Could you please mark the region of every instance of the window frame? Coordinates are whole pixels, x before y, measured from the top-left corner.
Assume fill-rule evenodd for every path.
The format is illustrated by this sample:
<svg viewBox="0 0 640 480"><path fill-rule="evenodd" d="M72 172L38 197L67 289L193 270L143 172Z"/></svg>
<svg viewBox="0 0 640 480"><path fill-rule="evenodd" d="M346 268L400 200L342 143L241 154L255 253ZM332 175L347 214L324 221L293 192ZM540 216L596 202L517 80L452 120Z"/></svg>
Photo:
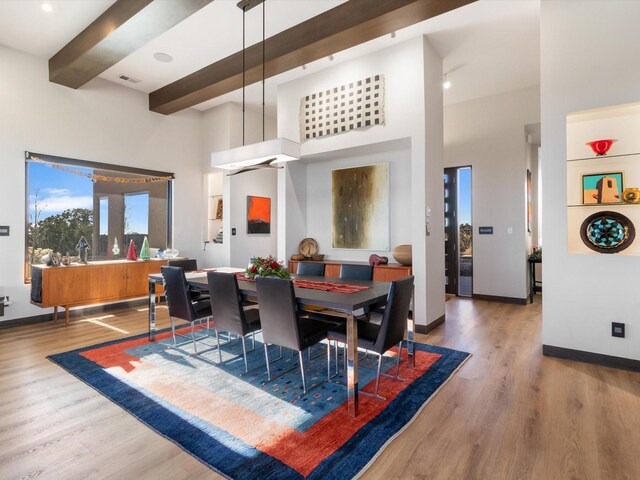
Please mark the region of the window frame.
<svg viewBox="0 0 640 480"><path fill-rule="evenodd" d="M33 162L32 157L36 157L47 162L73 167L89 168L95 170L107 170L116 173L134 174L151 177L170 177L167 181L167 201L166 224L167 222L166 240L167 248L173 248L172 240L173 220L172 216L173 208L173 182L175 179L175 174L171 172L166 172L121 165L103 163L91 161L25 151L25 218L24 251L23 261L24 267L24 284L31 284L31 278L28 266L29 228L30 221L29 214L29 196L30 192L29 185L29 164Z"/></svg>

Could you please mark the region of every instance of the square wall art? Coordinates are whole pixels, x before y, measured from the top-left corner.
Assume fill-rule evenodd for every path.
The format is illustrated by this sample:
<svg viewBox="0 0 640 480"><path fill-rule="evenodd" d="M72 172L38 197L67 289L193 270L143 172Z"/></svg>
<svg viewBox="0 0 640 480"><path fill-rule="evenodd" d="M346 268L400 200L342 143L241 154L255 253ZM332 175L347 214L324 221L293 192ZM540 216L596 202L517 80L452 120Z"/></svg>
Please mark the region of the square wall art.
<svg viewBox="0 0 640 480"><path fill-rule="evenodd" d="M247 196L247 234L270 234L271 205L271 199L267 197Z"/></svg>
<svg viewBox="0 0 640 480"><path fill-rule="evenodd" d="M600 204L621 203L621 194L623 190L623 172L612 172L610 173L603 173L583 175L582 178L583 204Z"/></svg>
<svg viewBox="0 0 640 480"><path fill-rule="evenodd" d="M389 250L389 180L388 163L341 169L332 171L332 248L342 248L376 250Z"/></svg>
<svg viewBox="0 0 640 480"><path fill-rule="evenodd" d="M371 127L385 124L384 107L385 100L384 75L376 75L307 95L301 99L300 114L300 128L302 141L343 133L356 129Z"/></svg>

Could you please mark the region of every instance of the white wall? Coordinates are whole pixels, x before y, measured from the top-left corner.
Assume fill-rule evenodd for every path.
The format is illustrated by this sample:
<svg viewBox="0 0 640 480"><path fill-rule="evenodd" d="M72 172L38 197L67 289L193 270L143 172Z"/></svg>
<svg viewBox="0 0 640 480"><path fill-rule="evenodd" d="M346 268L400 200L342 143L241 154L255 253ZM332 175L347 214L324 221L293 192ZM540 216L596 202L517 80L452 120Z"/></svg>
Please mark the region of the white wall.
<svg viewBox="0 0 640 480"><path fill-rule="evenodd" d="M222 244L209 244L200 256L200 262L206 266L229 265L240 267L246 266L249 258L255 256L277 255L277 175L273 172L258 172L246 173L231 177L227 177L228 171L211 167L211 153L243 145L243 122L242 105L227 103L206 111L203 115L203 151L204 171L213 174L216 179L215 185L216 193L223 193L223 229L224 239ZM246 195L265 196L272 198L272 216L271 235L246 235ZM262 112L246 109L244 116L245 135L244 143L249 144L262 141ZM275 137L276 125L275 119L267 116L264 120L266 141ZM232 228L236 228L236 236L231 236ZM203 226L209 220L204 215Z"/></svg>
<svg viewBox="0 0 640 480"><path fill-rule="evenodd" d="M230 211L230 229L236 228L236 235L231 237L230 265L234 267L246 267L250 258L256 256L265 257L270 255L277 256L278 215L277 170L257 170L231 177L225 177L230 180L229 185L229 195ZM267 234L247 234L247 199L248 195L266 197L271 198L271 232Z"/></svg>
<svg viewBox="0 0 640 480"><path fill-rule="evenodd" d="M540 122L538 87L519 90L445 106L445 166L472 166L473 290L475 294L524 299L527 294L527 247L529 236L526 223L526 170L530 146L526 142L525 125ZM478 226L494 226L494 235L478 235ZM506 233L509 226L513 229L513 234Z"/></svg>
<svg viewBox="0 0 640 480"><path fill-rule="evenodd" d="M351 131L343 134L305 141L302 145L302 156L317 161L324 161L321 157L335 159L353 155L352 149L368 145L384 145L388 142L404 139L410 147L408 168L411 172L410 182L405 186L410 193L410 209L406 211L392 211L391 215L407 215L410 229L405 233L393 232L392 237L413 245L413 268L416 279L416 319L418 324L425 325L444 315L444 276L442 211L443 207L442 178L442 94L441 87L442 69L441 60L423 36L389 48L278 86L278 136L300 141L299 112L301 98L308 94L378 74L385 75L385 125ZM296 251L299 241L313 232L320 232L316 220L291 205L305 193L307 213L317 211L308 196L310 192L298 183L304 179L315 182L314 168L310 162L306 167L290 166L280 176L281 205L279 255L287 258ZM432 237L425 237L425 215L428 199L432 213ZM330 251L344 259L361 259L363 252L339 253ZM329 230L332 225L324 222L320 227ZM355 162L366 161L356 153ZM326 252L328 248L323 240L321 249ZM326 172L331 167L317 167ZM391 252L379 252L389 257ZM349 160L345 160L344 166L349 165Z"/></svg>
<svg viewBox="0 0 640 480"><path fill-rule="evenodd" d="M206 195L224 194L224 179L225 171L211 167L211 152L224 150L230 148L231 142L231 116L232 104L228 103L208 110L202 114L202 168L205 173L203 180ZM230 259L230 252L229 231L223 231L224 238L222 244L212 244L212 238L208 238L208 233L211 215L209 211L211 204L211 200L203 198L202 238L211 241L198 256L198 264L206 267L225 265L229 265ZM223 219L229 215L229 203L223 199Z"/></svg>
<svg viewBox="0 0 640 480"><path fill-rule="evenodd" d="M445 295L444 274L444 186L443 182L444 166L444 123L442 77L442 60L427 39L423 37L423 57L424 95L422 101L424 111L423 118L424 140L419 144L419 137L412 141L412 148L414 157L412 165L412 193L420 190L422 181L424 186L424 199L420 198L423 203L412 208L412 239L424 239L425 291L425 300L428 323L444 317L445 312L444 299ZM425 237L425 220L428 216L429 229L430 233ZM420 292L416 286L416 298L420 300ZM418 200L414 195L414 202ZM420 172L421 165L424 171Z"/></svg>
<svg viewBox="0 0 640 480"><path fill-rule="evenodd" d="M567 250L567 150L566 123L566 116L570 113L595 108L640 101L640 50L638 46L638 20L640 16L640 3L615 1L543 1L541 11L541 100L542 146L540 157L543 178L544 292L543 315L543 344L640 360L640 297L637 293L637 277L640 266L640 257L634 256L569 254ZM627 339L611 338L611 321L621 321L627 323Z"/></svg>
<svg viewBox="0 0 640 480"><path fill-rule="evenodd" d="M4 321L49 312L29 304L30 286L23 283L23 270L25 235L25 150L91 161L131 166L175 173L174 190L174 245L185 255L196 255L201 249L201 213L202 191L201 146L201 114L192 109L169 116L149 112L147 95L97 78L77 91L49 82L47 62L5 47L0 46L0 163L2 170L0 177L0 224L11 226L11 237L0 237L0 290L8 293L14 302L5 312Z"/></svg>
<svg viewBox="0 0 640 480"><path fill-rule="evenodd" d="M390 246L411 243L411 221L410 216L402 213L411 211L411 190L406 186L411 184L411 153L409 148L358 155L355 151L350 155L322 161L313 161L306 166L306 200L307 236L317 239L320 252L335 260L367 261L372 253L388 256L391 262L395 261L389 254L389 250L383 251L361 250L332 248L332 170L383 163L387 163L389 167L389 206L390 216L389 220ZM297 253L297 249L287 254Z"/></svg>

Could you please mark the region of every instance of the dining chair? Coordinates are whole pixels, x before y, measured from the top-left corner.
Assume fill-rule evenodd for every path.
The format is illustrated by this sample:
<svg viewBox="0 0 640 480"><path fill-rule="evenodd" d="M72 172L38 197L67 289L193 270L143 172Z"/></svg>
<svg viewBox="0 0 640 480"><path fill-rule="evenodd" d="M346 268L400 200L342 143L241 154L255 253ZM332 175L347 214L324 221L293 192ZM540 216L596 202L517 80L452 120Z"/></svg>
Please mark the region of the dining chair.
<svg viewBox="0 0 640 480"><path fill-rule="evenodd" d="M268 380L272 380L268 350L268 345L270 344L290 349L298 352L304 394L307 394L303 351L325 339L329 328L334 327L335 323L326 322L322 317L313 315L304 316L300 314L295 294L293 283L290 279L283 279L272 277L256 277L256 287L261 321Z"/></svg>
<svg viewBox="0 0 640 480"><path fill-rule="evenodd" d="M414 276L409 276L392 282L388 294L386 307L380 324L359 320L357 325L358 337L357 343L359 348L378 355L378 362L375 389L373 396L382 400L386 399L378 394L380 375L404 382L399 376L399 369L401 357L402 345L405 333L413 289ZM346 345L346 326L341 326L327 331L327 376L331 378L330 353L330 345L332 341ZM397 344L398 350L396 360L396 376L390 376L381 372L383 354ZM336 372L338 367L338 349L336 345Z"/></svg>
<svg viewBox="0 0 640 480"><path fill-rule="evenodd" d="M340 268L340 279L346 279L357 280L372 281L373 277L373 267L370 265L364 265L342 264Z"/></svg>
<svg viewBox="0 0 640 480"><path fill-rule="evenodd" d="M198 260L194 259L180 258L182 259L171 259L167 261L168 266L179 267L183 269L185 273L194 271L198 270L197 261ZM194 290L190 288L189 289L191 300L197 302L209 299L209 294L201 291Z"/></svg>
<svg viewBox="0 0 640 480"><path fill-rule="evenodd" d="M303 261L298 263L297 271L297 275L306 276L324 276L325 272L325 264L318 262L313 262Z"/></svg>
<svg viewBox="0 0 640 480"><path fill-rule="evenodd" d="M366 265L342 264L340 268L340 278L343 279L352 280L373 281L373 266ZM358 319L369 321L371 311L384 307L386 300L373 306L367 306L354 313Z"/></svg>
<svg viewBox="0 0 640 480"><path fill-rule="evenodd" d="M197 259L171 259L166 263L170 266L181 267L185 272L189 272L194 271L198 269L197 264Z"/></svg>
<svg viewBox="0 0 640 480"><path fill-rule="evenodd" d="M184 270L180 267L172 266L162 266L161 270L164 281L167 303L171 325L174 346L178 346L188 342L178 344L176 337L184 335L176 334L175 321L180 319L191 324L191 333L194 349L194 354L198 353L196 344L195 323L206 320L207 324L207 333L209 330L209 322L211 315L211 307L209 299L198 302L194 302L191 300Z"/></svg>
<svg viewBox="0 0 640 480"><path fill-rule="evenodd" d="M219 360L222 364L222 357L219 334L220 330L236 334L241 339L246 374L248 370L247 353L245 339L246 335L252 334L252 351L255 347L255 332L261 329L259 308L244 308L243 300L238 287L237 276L232 273L215 272L209 271L207 275L209 294L212 300L211 305L213 324L218 344Z"/></svg>

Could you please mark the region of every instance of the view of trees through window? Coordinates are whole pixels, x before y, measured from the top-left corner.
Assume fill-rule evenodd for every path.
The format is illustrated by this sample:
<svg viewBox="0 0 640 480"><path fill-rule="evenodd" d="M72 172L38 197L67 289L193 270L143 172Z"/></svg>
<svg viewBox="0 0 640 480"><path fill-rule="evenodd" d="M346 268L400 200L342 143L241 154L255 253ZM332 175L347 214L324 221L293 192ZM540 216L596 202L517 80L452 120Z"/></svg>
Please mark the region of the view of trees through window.
<svg viewBox="0 0 640 480"><path fill-rule="evenodd" d="M41 163L27 159L27 195L28 213L26 235L26 273L30 277L30 265L43 263L43 256L47 255L59 258L68 255L72 262L78 260L77 244L83 236L90 245L88 260L108 260L126 258L130 241L134 242L138 253L141 249L144 238L148 236L151 248L167 249L168 232L169 184L167 180L160 181L134 180L146 177L140 174L79 166L77 160L73 165ZM115 182L108 179L119 178ZM117 241L118 249L113 249Z"/></svg>
<svg viewBox="0 0 640 480"><path fill-rule="evenodd" d="M148 235L149 227L148 215L149 209L149 192L136 192L138 193L125 194L124 201L124 231L125 245L129 245L133 239L135 246L142 245L144 237Z"/></svg>

